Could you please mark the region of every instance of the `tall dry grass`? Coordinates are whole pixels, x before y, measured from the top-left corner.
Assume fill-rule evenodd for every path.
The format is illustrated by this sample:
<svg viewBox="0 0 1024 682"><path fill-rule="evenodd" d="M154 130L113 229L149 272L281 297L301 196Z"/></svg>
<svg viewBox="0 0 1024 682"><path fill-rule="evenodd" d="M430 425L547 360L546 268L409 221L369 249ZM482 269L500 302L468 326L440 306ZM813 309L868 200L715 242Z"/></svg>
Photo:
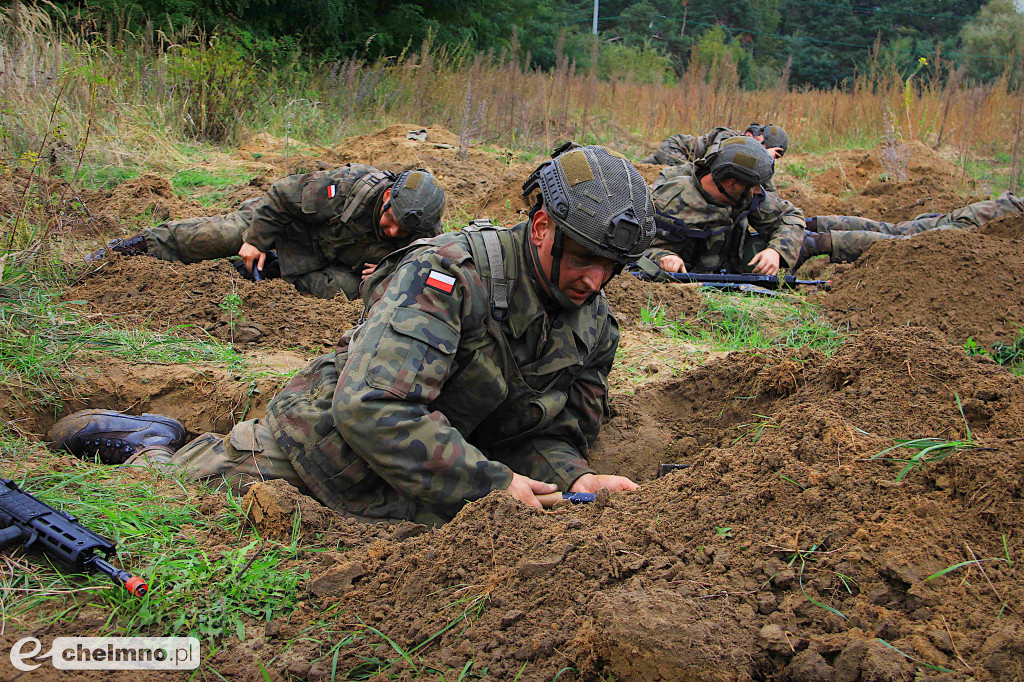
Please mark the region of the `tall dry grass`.
<svg viewBox="0 0 1024 682"><path fill-rule="evenodd" d="M135 36L111 27L74 27L50 19L37 8L16 1L0 14L0 157L8 166L20 159L71 157L71 163L137 164L167 170L184 163L196 137L231 145L256 130L302 138L319 145L332 145L345 136L395 122L446 126L458 135L470 119L475 138L489 144L539 153L566 139L608 143L638 158L667 135L679 132L700 133L718 124L742 128L752 121L778 123L789 131L795 150L813 152L848 146L875 146L885 135L885 111L896 112L903 138L947 145L962 153L986 155L1011 149L1018 130L1019 95L1011 91L1006 78L986 87L964 87L959 73L931 67L907 86L903 74L872 61L848 90L792 89L786 76L758 91L740 90L734 65L693 63L675 84L644 85L627 78L601 82L592 72L581 72L563 54L550 72L528 68L529 56L514 49L498 56L436 46L427 41L417 50L370 62L354 57L335 63L316 63L299 54L275 68L250 61L238 47L215 36L201 36L189 27L162 26Z"/></svg>

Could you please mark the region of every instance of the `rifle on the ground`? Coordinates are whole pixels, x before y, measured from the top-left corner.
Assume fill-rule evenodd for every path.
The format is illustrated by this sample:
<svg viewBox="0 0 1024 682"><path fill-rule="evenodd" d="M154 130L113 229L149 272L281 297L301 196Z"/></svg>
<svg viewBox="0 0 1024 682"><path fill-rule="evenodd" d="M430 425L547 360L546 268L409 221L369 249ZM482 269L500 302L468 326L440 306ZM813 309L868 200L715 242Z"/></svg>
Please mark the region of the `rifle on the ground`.
<svg viewBox="0 0 1024 682"><path fill-rule="evenodd" d="M779 289L804 285L827 289L830 280L803 280L791 275L777 276L750 274L714 274L692 273L672 273L661 270L654 262L646 258L642 258L637 262L627 266L627 271L641 280L686 283L697 283L702 286L728 291L739 291L777 296Z"/></svg>
<svg viewBox="0 0 1024 682"><path fill-rule="evenodd" d="M0 478L0 549L13 545L22 545L28 550L36 550L68 570L76 572L102 573L126 589L134 596L141 597L149 590L145 580L115 567L106 561L114 554L115 547L112 542L82 526L75 517L55 509L21 489L12 479Z"/></svg>

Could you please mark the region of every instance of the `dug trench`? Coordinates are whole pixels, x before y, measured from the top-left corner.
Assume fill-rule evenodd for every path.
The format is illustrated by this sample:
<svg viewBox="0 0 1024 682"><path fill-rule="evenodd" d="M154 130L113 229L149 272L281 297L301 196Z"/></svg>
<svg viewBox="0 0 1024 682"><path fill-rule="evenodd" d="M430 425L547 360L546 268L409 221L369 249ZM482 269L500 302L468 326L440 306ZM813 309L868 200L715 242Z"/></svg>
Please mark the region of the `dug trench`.
<svg viewBox="0 0 1024 682"><path fill-rule="evenodd" d="M612 397L612 414L589 458L598 470L633 476L644 485L636 492L600 496L596 503L537 512L498 492L470 504L443 528L364 526L339 517L281 482L258 483L243 502L257 531L269 540L290 543L296 510L302 517L299 564L311 572L296 612L270 622L248 621L245 642L226 637L209 661L222 675L248 680L261 675L255 660L270 661L270 679L330 679L334 663L319 643L302 639L328 612L347 623L368 625L415 658L407 661L375 634L340 650L341 670L360 670L368 644L377 639L393 654L387 676L461 669L467 661L494 679L688 679L911 680L950 671L977 679L1011 679L1024 673L1023 584L1020 573L1024 467L1024 383L995 363L974 358L928 329L904 328L855 334L832 358L808 349L731 353L680 377ZM902 449L876 457L902 439L941 438L952 445L897 479L914 451ZM87 620L62 626L61 635L95 633L98 625ZM230 536L201 539L210 552L231 543ZM660 462L691 465L658 478ZM979 560L930 579L934 574L974 558ZM225 502L207 494L212 514Z"/></svg>

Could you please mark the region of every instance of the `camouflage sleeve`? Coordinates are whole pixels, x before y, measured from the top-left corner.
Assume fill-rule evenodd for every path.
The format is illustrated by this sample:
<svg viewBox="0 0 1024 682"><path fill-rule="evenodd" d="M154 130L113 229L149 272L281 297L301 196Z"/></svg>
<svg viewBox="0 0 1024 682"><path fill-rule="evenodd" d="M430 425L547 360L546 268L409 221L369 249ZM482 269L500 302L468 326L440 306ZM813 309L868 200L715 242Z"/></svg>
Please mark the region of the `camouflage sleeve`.
<svg viewBox="0 0 1024 682"><path fill-rule="evenodd" d="M441 412L432 410L431 403L441 395L472 308L470 290L482 286L476 273L433 249L418 252L398 267L351 345L335 392L332 410L336 427L353 450L381 477L404 495L434 504L455 504L482 497L492 490L507 488L513 475L508 466L488 459L479 449L469 443Z"/></svg>
<svg viewBox="0 0 1024 682"><path fill-rule="evenodd" d="M802 211L790 202L771 192L766 192L764 200L756 210L751 212L748 221L757 230L771 234L768 246L780 253L784 265L791 266L797 261L804 236L805 222Z"/></svg>
<svg viewBox="0 0 1024 682"><path fill-rule="evenodd" d="M619 339L617 321L608 313L606 326L595 349L584 362L583 368L568 391L565 407L545 429L533 437L527 447L500 456L513 470L536 480L555 483L563 491L568 491L578 478L587 473L594 473L585 459L597 437L603 421L608 415L607 397L608 389L607 377L613 363Z"/></svg>
<svg viewBox="0 0 1024 682"><path fill-rule="evenodd" d="M303 216L302 208L303 188L313 174L289 175L273 183L265 195L264 200L255 212L251 223L243 236L244 241L263 252L273 249L278 240L278 236Z"/></svg>
<svg viewBox="0 0 1024 682"><path fill-rule="evenodd" d="M680 255L670 248L670 243L656 238L651 247L644 251L644 256L658 265L662 257L670 255Z"/></svg>
<svg viewBox="0 0 1024 682"><path fill-rule="evenodd" d="M697 138L689 135L678 134L670 137L663 141L655 152L640 162L647 163L653 163L665 165L679 165L692 160L693 152Z"/></svg>

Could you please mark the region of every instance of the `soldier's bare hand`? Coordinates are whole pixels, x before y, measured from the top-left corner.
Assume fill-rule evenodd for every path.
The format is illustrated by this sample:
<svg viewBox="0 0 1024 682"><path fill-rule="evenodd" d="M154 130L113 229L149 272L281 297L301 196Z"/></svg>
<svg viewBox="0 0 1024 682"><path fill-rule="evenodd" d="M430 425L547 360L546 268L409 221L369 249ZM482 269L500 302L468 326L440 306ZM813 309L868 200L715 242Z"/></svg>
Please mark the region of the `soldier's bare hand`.
<svg viewBox="0 0 1024 682"><path fill-rule="evenodd" d="M666 255L659 260L659 267L666 272L678 272L685 273L686 269L685 264L682 258L676 255Z"/></svg>
<svg viewBox="0 0 1024 682"><path fill-rule="evenodd" d="M773 159L777 159L782 157L785 151L780 147L770 147L766 148L767 152L771 155Z"/></svg>
<svg viewBox="0 0 1024 682"><path fill-rule="evenodd" d="M364 268L361 274L361 279L364 280L368 278L375 270L377 264L371 263L364 263Z"/></svg>
<svg viewBox="0 0 1024 682"><path fill-rule="evenodd" d="M519 474L513 473L513 477L507 491L516 499L530 506L539 508L543 507L541 501L537 499L537 495L557 492L557 487L555 484L538 481Z"/></svg>
<svg viewBox="0 0 1024 682"><path fill-rule="evenodd" d="M570 489L571 492L577 492L596 493L603 488L607 488L610 492L638 489L640 486L627 477L614 475L604 475L587 473L576 480Z"/></svg>
<svg viewBox="0 0 1024 682"><path fill-rule="evenodd" d="M775 276L779 270L781 257L778 251L770 248L757 253L747 265L754 266L753 272L756 274Z"/></svg>
<svg viewBox="0 0 1024 682"><path fill-rule="evenodd" d="M266 254L255 247L245 242L237 253L243 260L247 269L251 272L255 261L258 270L262 271L266 257Z"/></svg>

